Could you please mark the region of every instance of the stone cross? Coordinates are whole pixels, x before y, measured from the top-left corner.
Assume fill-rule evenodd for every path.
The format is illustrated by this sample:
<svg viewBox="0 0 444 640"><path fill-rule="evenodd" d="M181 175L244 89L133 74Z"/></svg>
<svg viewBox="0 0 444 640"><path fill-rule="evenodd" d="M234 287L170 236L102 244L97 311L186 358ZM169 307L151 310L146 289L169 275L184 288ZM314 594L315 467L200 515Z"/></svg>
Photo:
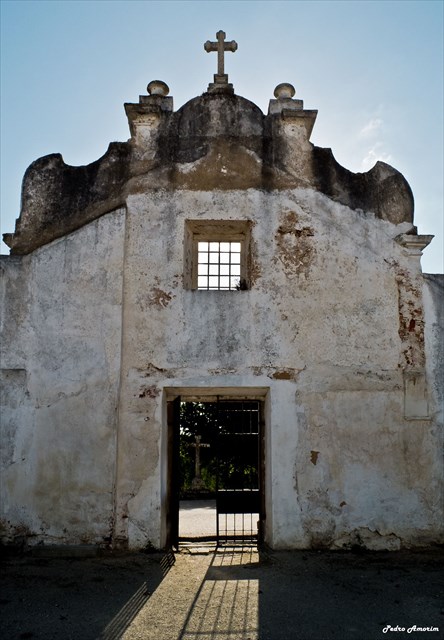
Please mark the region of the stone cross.
<svg viewBox="0 0 444 640"><path fill-rule="evenodd" d="M217 42L212 42L208 40L204 43L204 48L206 52L212 52L217 51L218 55L218 67L217 76L224 76L224 52L227 51L235 52L238 47L237 43L233 40L228 42L225 42L226 33L221 30L216 33Z"/></svg>
<svg viewBox="0 0 444 640"><path fill-rule="evenodd" d="M201 478L200 471L200 450L203 446L204 448L210 447L210 444L204 443L201 442L201 436L196 434L195 438L195 442L190 445L195 448L195 477L192 482L192 489L199 489L203 488L203 482Z"/></svg>

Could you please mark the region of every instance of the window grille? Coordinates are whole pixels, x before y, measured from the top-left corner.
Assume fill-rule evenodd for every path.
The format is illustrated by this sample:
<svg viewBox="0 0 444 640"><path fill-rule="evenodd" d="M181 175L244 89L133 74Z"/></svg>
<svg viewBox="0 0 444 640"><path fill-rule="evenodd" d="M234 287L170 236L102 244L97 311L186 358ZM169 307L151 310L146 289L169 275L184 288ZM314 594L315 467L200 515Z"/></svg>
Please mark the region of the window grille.
<svg viewBox="0 0 444 640"><path fill-rule="evenodd" d="M198 241L198 263L197 286L198 290L235 290L240 288L241 270L241 243L228 241Z"/></svg>

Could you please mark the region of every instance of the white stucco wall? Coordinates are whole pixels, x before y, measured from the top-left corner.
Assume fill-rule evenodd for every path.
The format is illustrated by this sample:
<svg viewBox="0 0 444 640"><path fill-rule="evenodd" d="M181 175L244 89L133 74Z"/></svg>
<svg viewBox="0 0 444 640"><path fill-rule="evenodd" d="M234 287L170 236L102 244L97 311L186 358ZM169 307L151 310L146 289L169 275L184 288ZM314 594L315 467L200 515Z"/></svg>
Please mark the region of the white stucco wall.
<svg viewBox="0 0 444 640"><path fill-rule="evenodd" d="M414 285L421 276L418 257L409 256L394 239L410 227L374 219L373 215L352 211L309 189L269 193L254 190L235 192L166 192L132 195L128 200L128 229L125 270L122 381L120 401L119 454L116 521L118 536L136 547L148 539L156 546L162 543L163 496L161 453L164 430L161 408L164 388L268 388L270 401L266 458L267 490L267 542L276 547L330 546L362 543L372 548L391 548L433 540L439 535L439 460L436 455L436 427L431 419L404 420L404 369L422 370L424 363L420 334L400 335L401 302L411 294L420 308L422 303ZM189 291L182 287L184 226L186 219L243 219L252 221L254 283L250 291L228 292Z"/></svg>
<svg viewBox="0 0 444 640"><path fill-rule="evenodd" d="M15 382L5 385L2 414L2 440L8 444L2 460L1 481L1 520L4 539L10 540L22 535L31 542L103 543L112 530L117 404L120 364L122 274L124 227L124 211L120 210L103 217L74 233L20 258L2 258L2 368L4 377Z"/></svg>
<svg viewBox="0 0 444 640"><path fill-rule="evenodd" d="M436 311L429 299L424 352L421 275L418 257L411 255L394 239L411 228L407 223L397 225L345 207L312 190L303 188L285 191L144 191L128 196L126 211L120 209L22 258L6 258L3 295L4 331L2 366L7 383L3 424L7 446L2 474L3 523L10 536L31 535L33 540L104 543L112 536L114 543L135 548L166 543L166 399L177 393L212 389L264 397L265 405L266 541L275 548L338 547L359 543L374 549L435 542L441 535L442 467L439 454L442 424L436 380L439 368L433 360L435 335L427 323L436 324ZM248 220L252 222L252 289L228 292L186 290L183 285L185 222L189 220ZM414 382L423 380L427 362L429 415L405 420L405 370L412 372Z"/></svg>

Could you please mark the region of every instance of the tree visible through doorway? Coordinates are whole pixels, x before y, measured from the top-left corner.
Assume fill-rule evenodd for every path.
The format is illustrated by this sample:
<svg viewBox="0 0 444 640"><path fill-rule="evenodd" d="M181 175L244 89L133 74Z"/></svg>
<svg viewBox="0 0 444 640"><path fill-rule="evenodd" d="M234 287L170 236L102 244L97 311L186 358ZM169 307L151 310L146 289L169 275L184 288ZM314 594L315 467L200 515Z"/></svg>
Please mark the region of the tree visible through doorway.
<svg viewBox="0 0 444 640"><path fill-rule="evenodd" d="M209 538L216 536L216 496L220 497L224 491L227 497L229 491L259 491L259 402L224 401L216 402L180 402L180 501L179 536L186 539Z"/></svg>
<svg viewBox="0 0 444 640"><path fill-rule="evenodd" d="M180 499L215 499L217 475L217 440L218 436L217 413L217 407L214 403L182 402L180 408ZM199 455L199 473L196 468L196 459ZM197 479L201 479L201 483L195 483Z"/></svg>

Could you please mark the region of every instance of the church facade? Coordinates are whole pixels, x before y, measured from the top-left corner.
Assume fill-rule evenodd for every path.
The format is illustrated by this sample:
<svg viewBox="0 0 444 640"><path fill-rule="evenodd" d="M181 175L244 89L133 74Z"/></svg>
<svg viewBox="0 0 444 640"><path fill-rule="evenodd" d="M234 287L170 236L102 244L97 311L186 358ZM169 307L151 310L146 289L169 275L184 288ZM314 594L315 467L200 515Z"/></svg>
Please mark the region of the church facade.
<svg viewBox="0 0 444 640"><path fill-rule="evenodd" d="M338 165L330 149L315 147L309 139L318 112L306 109L290 84L278 84L266 115L251 101L236 95L223 69L223 60L224 34L219 31L217 43L206 43L207 51L218 50L219 69L207 91L175 111L165 82L152 81L138 103L125 105L131 134L129 142L111 144L103 158L85 167L68 167L58 153L39 159L28 168L23 181L21 212L14 233L4 235L12 254L1 258L2 384L1 536L5 543L88 544L118 548L166 548L171 542L174 523L172 434L175 402L255 401L261 405L261 525L263 540L273 548L345 548L394 549L443 542L443 427L442 276L422 274L419 257L433 236L419 235L413 221L413 195L401 173L381 161L365 174L355 174Z"/></svg>

